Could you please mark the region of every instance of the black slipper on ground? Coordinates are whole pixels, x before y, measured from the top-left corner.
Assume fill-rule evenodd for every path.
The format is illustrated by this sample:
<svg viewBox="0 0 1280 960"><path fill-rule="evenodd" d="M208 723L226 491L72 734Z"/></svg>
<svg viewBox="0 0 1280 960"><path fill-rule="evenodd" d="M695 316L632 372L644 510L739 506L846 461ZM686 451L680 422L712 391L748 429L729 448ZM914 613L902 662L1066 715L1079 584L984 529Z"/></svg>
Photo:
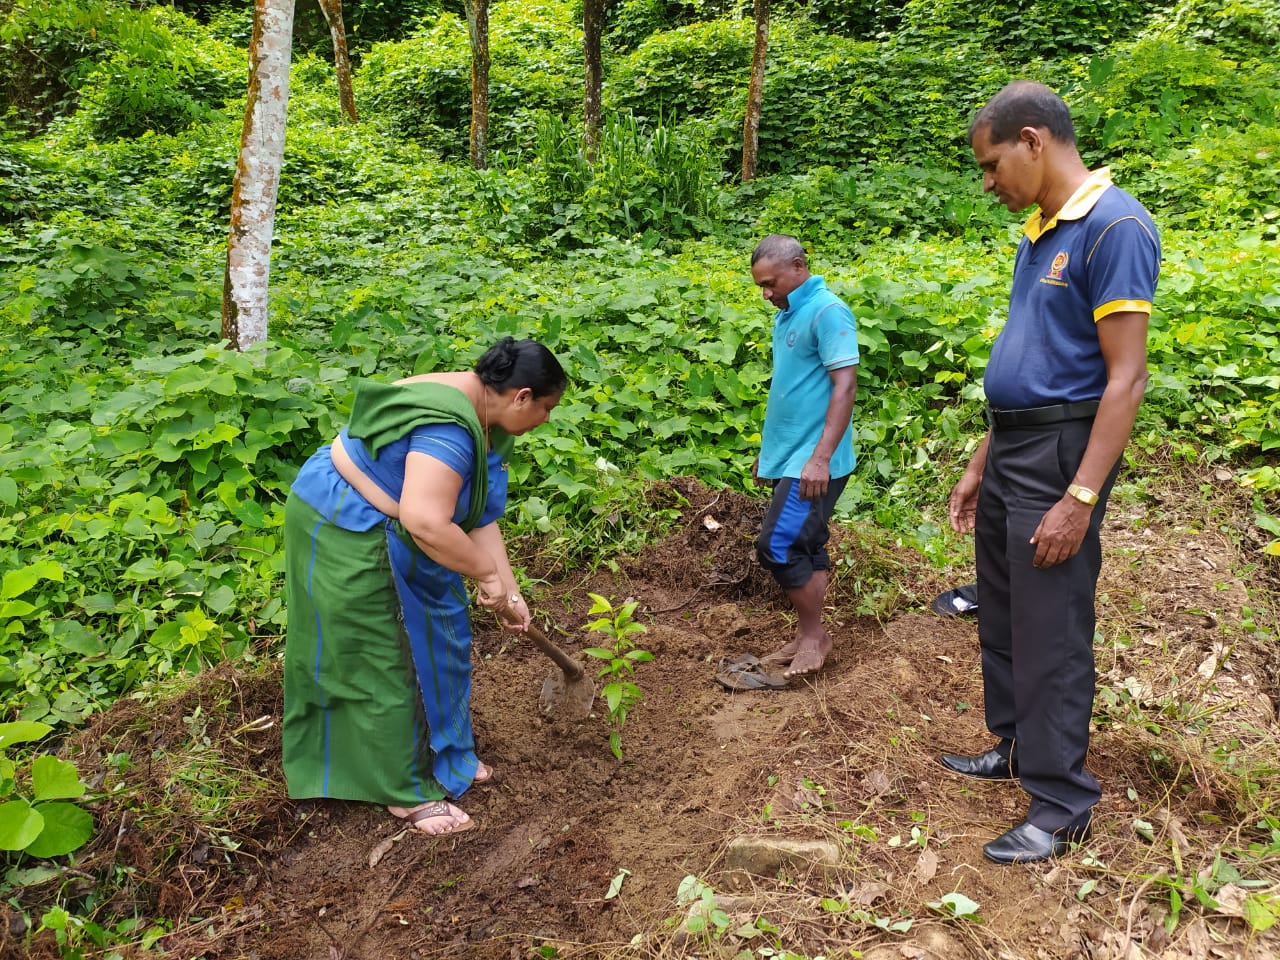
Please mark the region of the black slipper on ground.
<svg viewBox="0 0 1280 960"><path fill-rule="evenodd" d="M945 591L937 596L932 603L932 609L941 616L952 617L977 617L978 608L977 584L970 584Z"/></svg>
<svg viewBox="0 0 1280 960"><path fill-rule="evenodd" d="M715 677L722 687L731 692L767 689L781 689L788 686L788 680L781 675L768 672L762 662L755 655L744 654L722 663Z"/></svg>

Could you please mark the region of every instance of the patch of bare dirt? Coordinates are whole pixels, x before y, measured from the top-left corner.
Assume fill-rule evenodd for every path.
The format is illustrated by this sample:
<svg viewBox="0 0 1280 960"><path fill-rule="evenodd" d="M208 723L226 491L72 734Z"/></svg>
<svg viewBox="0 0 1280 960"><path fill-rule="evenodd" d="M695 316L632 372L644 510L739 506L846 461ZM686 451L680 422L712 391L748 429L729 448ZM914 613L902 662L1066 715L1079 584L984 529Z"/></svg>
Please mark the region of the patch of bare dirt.
<svg viewBox="0 0 1280 960"><path fill-rule="evenodd" d="M108 794L96 807L100 836L65 877L23 891L17 906L28 910L54 896L88 896L97 880L111 878L116 894L99 912L167 916L172 931L159 942L172 956L259 960L589 957L846 956L925 958L1273 957L1278 943L1262 916L1280 884L1267 806L1278 796L1274 664L1259 577L1234 546L1232 493L1162 503L1132 496L1110 511L1100 592L1099 703L1091 766L1106 789L1092 840L1056 864L1004 868L984 861L980 846L1021 818L1027 798L1012 784L967 783L936 764L939 750L978 751L986 746L975 625L929 613L928 600L951 583L916 556L853 531L839 531L829 615L837 649L822 675L779 691L728 693L713 680L719 663L744 651L762 655L786 642L792 630L784 598L750 556L764 501L676 480L665 490L688 504L675 534L612 571L570 582L533 569L548 586L532 591L555 640L572 652L586 645L587 591L637 601L653 661L636 669L646 698L625 723L622 762L610 755L602 709L583 723L542 718L538 690L554 666L527 643L481 625L476 638L474 721L482 756L497 776L460 800L479 827L450 839L408 834L381 808L355 803L286 801L279 766L279 674L272 660L211 671L175 700L121 703L76 741L76 757ZM200 817L215 779L206 763L237 771L247 800L219 830ZM826 862L791 856L761 874L744 869L736 844L815 841ZM724 911L702 932L690 932L677 892L688 875L697 877ZM58 956L50 935L0 943L0 956ZM878 619L858 613L888 577L895 597ZM975 903L978 922L946 916L954 893Z"/></svg>

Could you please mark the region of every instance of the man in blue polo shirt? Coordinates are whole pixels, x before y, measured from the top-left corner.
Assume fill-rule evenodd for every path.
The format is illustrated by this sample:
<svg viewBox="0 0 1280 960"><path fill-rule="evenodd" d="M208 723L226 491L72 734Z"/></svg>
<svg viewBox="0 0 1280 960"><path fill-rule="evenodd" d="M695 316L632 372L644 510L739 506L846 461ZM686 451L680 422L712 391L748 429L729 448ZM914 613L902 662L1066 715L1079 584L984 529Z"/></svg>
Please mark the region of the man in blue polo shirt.
<svg viewBox="0 0 1280 960"><path fill-rule="evenodd" d="M975 531L979 630L987 727L999 742L985 753L971 756L943 754L940 761L956 773L987 780L1017 778L1031 799L1025 820L983 847L988 858L1001 863L1039 861L1057 856L1088 834L1100 787L1085 766L1094 691L1095 588L1101 565L1100 530L1103 512L1147 382L1146 335L1159 270L1160 246L1155 225L1138 201L1112 185L1106 168L1090 173L1078 155L1069 109L1057 95L1040 84L1020 80L1005 87L977 113L968 134L987 191L1014 212L1037 204L1016 254L1007 322L996 340L984 378L991 427L948 499L951 523L958 532Z"/></svg>
<svg viewBox="0 0 1280 960"><path fill-rule="evenodd" d="M796 637L764 661L785 664L783 676L791 679L820 671L833 645L821 622L830 560L825 548L831 514L854 466L851 418L856 392L859 355L854 317L848 307L826 287L823 277L810 275L804 249L795 237L774 234L759 242L751 258L752 277L765 299L778 308L773 330L773 374L767 404L760 455L754 466L755 482L773 486L773 495L756 546L758 557L784 590L797 613Z"/></svg>

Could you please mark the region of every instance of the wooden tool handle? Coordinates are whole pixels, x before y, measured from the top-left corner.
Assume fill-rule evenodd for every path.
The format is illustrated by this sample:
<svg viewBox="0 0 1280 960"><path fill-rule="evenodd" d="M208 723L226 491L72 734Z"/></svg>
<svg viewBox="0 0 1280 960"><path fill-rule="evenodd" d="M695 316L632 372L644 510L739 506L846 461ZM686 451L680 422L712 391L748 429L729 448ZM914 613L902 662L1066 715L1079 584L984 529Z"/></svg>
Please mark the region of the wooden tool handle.
<svg viewBox="0 0 1280 960"><path fill-rule="evenodd" d="M552 642L532 619L527 629L526 634L540 650L553 660L562 669L568 680L575 682L580 681L584 675L584 670L580 664ZM496 610L500 620L507 620L508 607L504 604Z"/></svg>
<svg viewBox="0 0 1280 960"><path fill-rule="evenodd" d="M584 675L583 667L575 660L550 641L545 634L535 623L531 622L527 630L527 635L541 651L550 657L564 672L567 678L572 681L580 681Z"/></svg>

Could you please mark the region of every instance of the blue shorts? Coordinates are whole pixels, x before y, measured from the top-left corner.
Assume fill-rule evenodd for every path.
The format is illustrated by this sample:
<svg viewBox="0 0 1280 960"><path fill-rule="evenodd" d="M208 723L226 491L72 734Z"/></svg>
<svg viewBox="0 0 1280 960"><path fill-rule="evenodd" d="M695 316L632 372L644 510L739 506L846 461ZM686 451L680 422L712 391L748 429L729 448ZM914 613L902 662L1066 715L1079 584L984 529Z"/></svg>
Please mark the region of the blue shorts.
<svg viewBox="0 0 1280 960"><path fill-rule="evenodd" d="M784 589L796 589L808 583L815 571L829 569L830 561L825 546L829 538L829 522L835 506L850 476L830 479L827 494L817 499L802 501L798 497L799 479L788 477L774 481L773 494L756 546L757 555L761 563Z"/></svg>

